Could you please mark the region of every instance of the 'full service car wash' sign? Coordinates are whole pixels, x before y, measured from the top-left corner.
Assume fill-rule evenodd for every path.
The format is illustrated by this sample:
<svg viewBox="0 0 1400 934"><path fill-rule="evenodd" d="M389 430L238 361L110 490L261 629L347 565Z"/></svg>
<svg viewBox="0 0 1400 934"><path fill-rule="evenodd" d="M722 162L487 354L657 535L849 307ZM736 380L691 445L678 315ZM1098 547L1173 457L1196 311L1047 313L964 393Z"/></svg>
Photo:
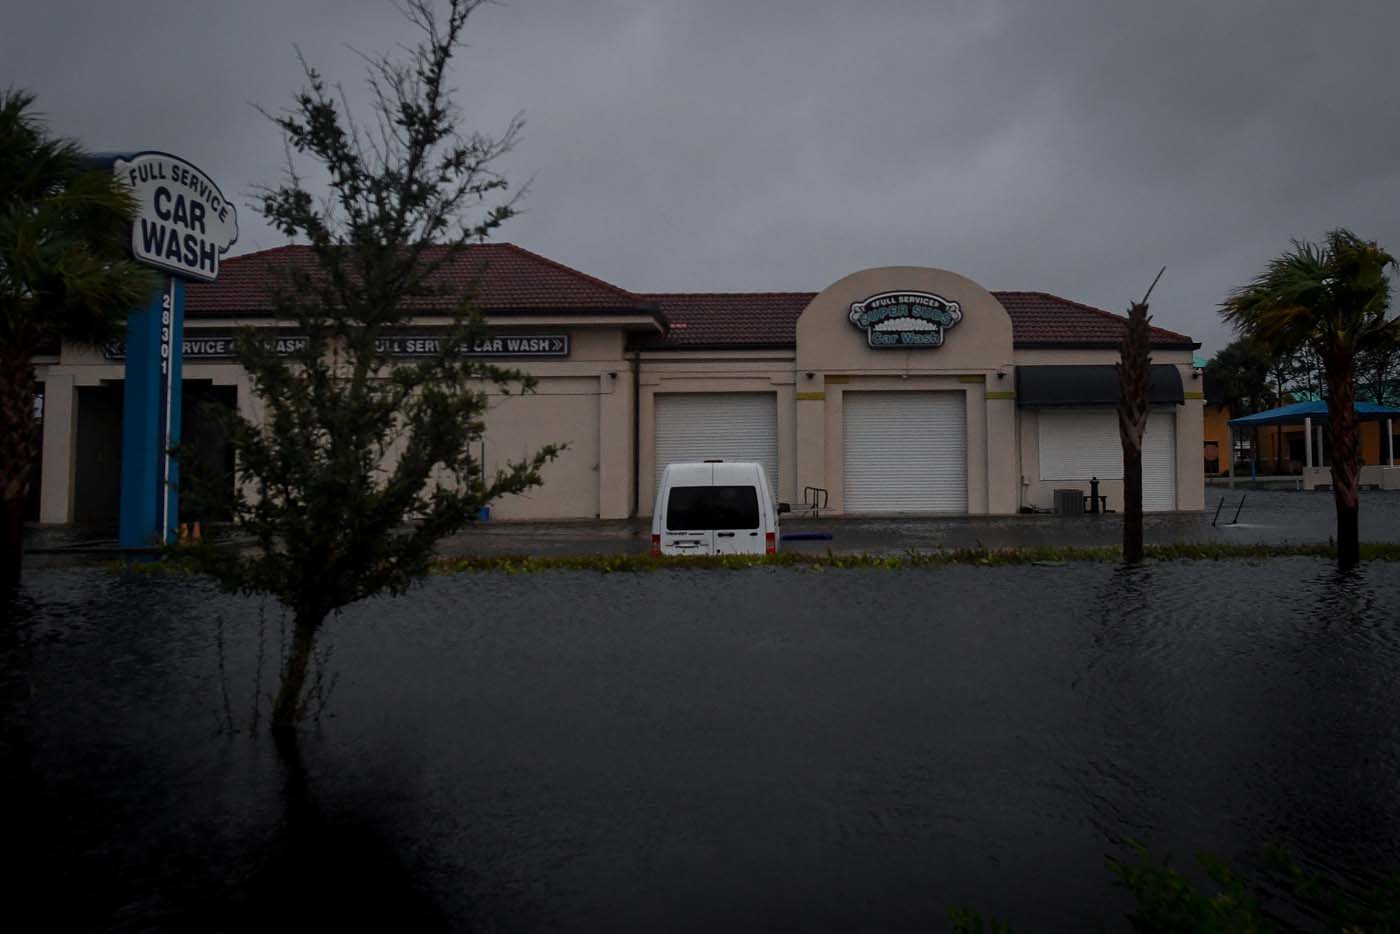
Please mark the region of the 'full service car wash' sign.
<svg viewBox="0 0 1400 934"><path fill-rule="evenodd" d="M185 279L212 281L218 276L220 256L227 252L238 236L237 214L218 188L202 171L179 157L159 152L143 152L127 157L117 157L113 163L114 176L130 187L138 202L138 214L132 225L131 251L135 259Z"/></svg>
<svg viewBox="0 0 1400 934"><path fill-rule="evenodd" d="M907 291L893 291L878 294L852 304L848 316L854 326L865 331L869 346L878 349L929 349L943 346L946 331L963 319L959 303L931 293Z"/></svg>
<svg viewBox="0 0 1400 934"><path fill-rule="evenodd" d="M171 450L179 444L182 391L184 300L187 281L213 282L218 276L220 257L229 250L238 237L237 213L214 182L201 170L183 159L165 152L144 151L93 156L93 168L110 171L116 183L130 190L137 206L129 241L132 260L165 272L161 286L142 307L130 309L120 353L107 356L125 360L119 540L124 547L141 548L173 541L179 514L179 476Z"/></svg>
<svg viewBox="0 0 1400 934"><path fill-rule="evenodd" d="M569 335L531 335L527 334L511 335L502 334L475 339L467 352L468 356L553 357L567 357L569 352ZM442 337L429 334L407 334L386 337L378 340L375 347L378 352L392 356L434 356L441 352Z"/></svg>
<svg viewBox="0 0 1400 934"><path fill-rule="evenodd" d="M466 355L474 357L567 357L570 349L569 335L565 334L502 334L475 339ZM432 356L441 352L442 336L430 334L403 334L384 337L377 341L376 349L387 356L404 357ZM197 334L183 338L182 349L184 359L226 359L236 356L236 336L228 333ZM280 356L289 356L306 349L307 337L287 332L267 335L268 346ZM127 353L124 341L113 340L104 347L104 355L109 359L123 359Z"/></svg>

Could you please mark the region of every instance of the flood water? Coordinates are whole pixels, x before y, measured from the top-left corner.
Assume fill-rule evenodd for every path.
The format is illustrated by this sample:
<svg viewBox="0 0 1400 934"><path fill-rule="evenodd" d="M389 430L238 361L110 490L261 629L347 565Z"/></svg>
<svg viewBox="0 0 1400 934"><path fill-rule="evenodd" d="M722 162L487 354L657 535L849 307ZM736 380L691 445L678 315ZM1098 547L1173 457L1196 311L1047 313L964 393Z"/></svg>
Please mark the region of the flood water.
<svg viewBox="0 0 1400 934"><path fill-rule="evenodd" d="M1400 564L1372 564L1344 578L1320 560L1162 563L1132 572L1106 565L868 571L770 568L715 572L475 574L433 578L403 598L353 606L325 630L325 706L304 744L311 800L287 811L283 774L266 734L249 734L254 694L273 690L282 617L273 604L221 595L197 578L122 576L90 567L37 569L0 650L12 811L8 850L24 860L8 911L57 930L244 929L291 921L452 930L946 930L949 906L974 907L1034 931L1121 925L1127 904L1103 866L1132 837L1184 864L1206 849L1248 866L1268 841L1288 842L1311 868L1359 885L1378 867L1400 867Z"/></svg>

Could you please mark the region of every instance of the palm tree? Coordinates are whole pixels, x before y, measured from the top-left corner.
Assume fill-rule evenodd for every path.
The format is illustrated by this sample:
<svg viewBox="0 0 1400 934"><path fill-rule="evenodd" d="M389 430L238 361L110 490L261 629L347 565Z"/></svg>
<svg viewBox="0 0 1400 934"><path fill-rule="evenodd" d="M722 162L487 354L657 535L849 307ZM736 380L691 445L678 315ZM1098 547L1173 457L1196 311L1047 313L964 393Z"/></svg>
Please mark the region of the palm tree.
<svg viewBox="0 0 1400 934"><path fill-rule="evenodd" d="M1331 230L1322 245L1294 240L1292 251L1276 257L1252 283L1234 290L1222 305L1224 317L1241 333L1283 353L1309 349L1321 360L1324 371L1329 424L1334 454L1331 468L1337 516L1338 564L1347 571L1359 562L1359 434L1356 410L1355 357L1395 339L1400 332L1400 319L1388 318L1390 289L1387 270L1396 266L1396 259L1373 241L1363 240L1347 229Z"/></svg>
<svg viewBox="0 0 1400 934"><path fill-rule="evenodd" d="M0 90L0 591L19 581L23 508L34 462L35 384L32 360L37 350L60 340L100 341L121 328L126 313L148 296L155 282L151 273L127 258L128 225L136 209L134 198L106 171L90 170L91 158L74 142L50 137L40 117L33 110L34 95L21 90Z"/></svg>
<svg viewBox="0 0 1400 934"><path fill-rule="evenodd" d="M1145 299L1130 305L1127 323L1120 346L1120 361L1117 366L1120 384L1118 414L1124 470L1123 560L1128 564L1141 564L1144 553L1142 443L1149 414L1150 366L1150 318Z"/></svg>

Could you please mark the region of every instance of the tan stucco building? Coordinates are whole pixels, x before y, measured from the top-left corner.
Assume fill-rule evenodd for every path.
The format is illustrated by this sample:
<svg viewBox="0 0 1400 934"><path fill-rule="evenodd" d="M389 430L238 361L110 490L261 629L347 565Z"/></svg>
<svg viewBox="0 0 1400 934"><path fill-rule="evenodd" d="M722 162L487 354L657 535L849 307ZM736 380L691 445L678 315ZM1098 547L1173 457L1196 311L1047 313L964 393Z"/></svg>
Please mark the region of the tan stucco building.
<svg viewBox="0 0 1400 934"><path fill-rule="evenodd" d="M494 397L484 441L487 470L553 442L567 442L568 450L545 470L543 488L496 503L492 519L619 518L650 515L659 470L668 461L717 457L762 461L785 502L821 501L827 514L1005 514L1051 508L1054 489L1083 489L1097 476L1110 509L1121 509L1122 490L1113 369L1124 318L1042 292L992 292L956 273L923 267L886 267L853 272L816 293L632 293L507 243L472 247L447 275L472 283L493 339L481 352L531 372L540 382L533 396ZM37 362L44 407L39 519L47 523L115 521L118 492L122 369L121 349L66 346ZM254 417L258 411L245 374L230 356L231 329L249 323L294 341L288 323L275 321L264 284L270 265L310 262L304 248L285 247L226 260L218 282L188 287L185 332L183 435L217 458L226 456L199 417L199 400L219 399ZM1153 328L1153 407L1144 452L1146 509L1191 511L1203 509L1202 396L1189 336ZM408 354L444 320L425 314L390 350Z"/></svg>

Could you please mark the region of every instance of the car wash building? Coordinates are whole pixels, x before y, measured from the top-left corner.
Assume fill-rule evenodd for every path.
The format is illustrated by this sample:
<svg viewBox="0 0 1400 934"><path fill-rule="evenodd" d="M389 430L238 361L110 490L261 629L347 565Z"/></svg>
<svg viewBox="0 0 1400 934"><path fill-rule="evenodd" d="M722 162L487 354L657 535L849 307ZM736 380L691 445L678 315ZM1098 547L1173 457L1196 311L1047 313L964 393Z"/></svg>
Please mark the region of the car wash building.
<svg viewBox="0 0 1400 934"><path fill-rule="evenodd" d="M922 267L884 267L853 272L818 292L637 294L510 244L471 246L441 274L464 288L472 282L490 334L473 352L538 377L535 394L492 397L481 454L489 471L549 443L567 442L567 450L544 470L544 486L494 504L492 519L603 519L650 515L657 482L666 462L717 458L761 461L782 501L824 503L824 514L1001 515L1052 508L1055 489L1087 490L1095 478L1111 509L1122 509L1122 467L1116 415L1117 379L1114 368L1124 317L1042 292L993 292L954 272ZM44 406L39 520L49 523L111 524L118 511L124 351L116 342L97 348L66 344L36 362ZM216 282L188 284L185 299L182 423L185 437L209 463L232 469L232 456L201 404L214 400L256 419L257 407L247 376L232 358L234 328L252 324L289 348L299 339L291 322L277 320L266 282L278 265L314 262L307 248L287 246L224 260ZM1190 337L1155 327L1152 332L1152 409L1144 442L1144 506L1152 512L1203 509L1202 394ZM422 352L446 320L429 312L386 342L385 352L407 358Z"/></svg>

